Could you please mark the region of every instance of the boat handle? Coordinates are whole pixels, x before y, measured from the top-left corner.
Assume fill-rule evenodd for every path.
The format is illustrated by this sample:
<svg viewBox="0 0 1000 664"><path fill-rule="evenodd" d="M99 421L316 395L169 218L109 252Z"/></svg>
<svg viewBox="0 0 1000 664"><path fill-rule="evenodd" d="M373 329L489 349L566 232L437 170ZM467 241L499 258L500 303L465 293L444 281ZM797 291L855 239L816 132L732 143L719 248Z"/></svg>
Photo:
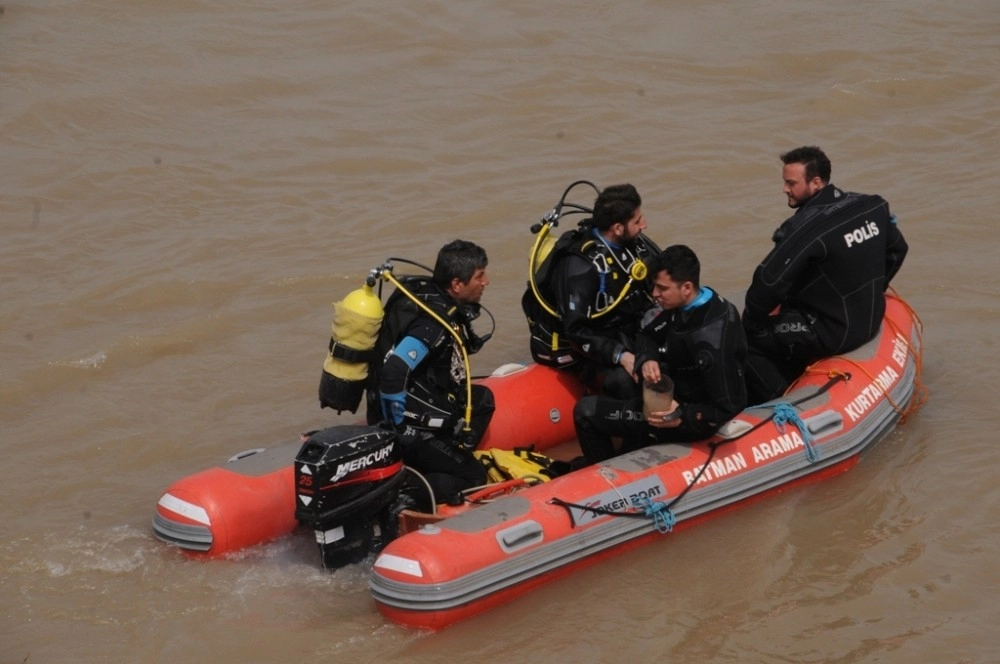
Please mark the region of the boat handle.
<svg viewBox="0 0 1000 664"><path fill-rule="evenodd" d="M498 532L497 531L496 538L501 548L507 553L511 553L517 550L541 541L543 538L544 532L540 524L532 520L528 520L515 525Z"/></svg>
<svg viewBox="0 0 1000 664"><path fill-rule="evenodd" d="M820 437L843 429L843 418L839 412L831 410L827 410L806 419L805 423L810 433L815 436Z"/></svg>
<svg viewBox="0 0 1000 664"><path fill-rule="evenodd" d="M264 451L267 448L254 448L236 454L231 457L227 460L227 463L231 463L248 457L259 453Z"/></svg>

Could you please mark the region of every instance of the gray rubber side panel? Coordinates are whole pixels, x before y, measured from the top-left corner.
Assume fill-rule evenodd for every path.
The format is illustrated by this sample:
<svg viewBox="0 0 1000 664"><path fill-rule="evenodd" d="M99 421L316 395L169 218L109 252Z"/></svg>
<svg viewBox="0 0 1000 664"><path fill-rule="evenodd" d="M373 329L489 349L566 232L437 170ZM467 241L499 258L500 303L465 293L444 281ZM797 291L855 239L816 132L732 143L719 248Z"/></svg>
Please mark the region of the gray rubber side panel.
<svg viewBox="0 0 1000 664"><path fill-rule="evenodd" d="M497 524L517 519L529 513L531 508L531 503L524 497L517 495L513 495L486 504L436 524L439 528L465 533L473 533L480 532Z"/></svg>
<svg viewBox="0 0 1000 664"><path fill-rule="evenodd" d="M223 467L227 470L248 476L262 476L286 466L292 465L302 445L300 441L293 441L260 451L245 457L228 462Z"/></svg>

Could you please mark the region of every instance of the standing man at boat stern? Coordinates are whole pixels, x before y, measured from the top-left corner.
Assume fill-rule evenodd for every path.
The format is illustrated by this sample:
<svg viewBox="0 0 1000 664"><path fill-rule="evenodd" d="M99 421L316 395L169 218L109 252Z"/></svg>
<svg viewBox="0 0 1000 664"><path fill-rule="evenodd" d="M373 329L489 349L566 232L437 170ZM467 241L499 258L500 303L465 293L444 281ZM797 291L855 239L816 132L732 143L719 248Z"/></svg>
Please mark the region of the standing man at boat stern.
<svg viewBox="0 0 1000 664"><path fill-rule="evenodd" d="M464 489L487 483L485 470L472 453L484 434L495 409L494 397L489 388L478 384L471 386L471 409L467 407L469 373L467 363L468 355L477 352L485 341L474 333L471 323L479 315L481 298L489 280L486 275L487 257L485 250L472 242L456 240L440 248L431 278L417 283L405 297L397 291L389 299L376 348L377 357L368 390L368 420L371 425L384 419L399 431L404 463L423 474L433 489L436 502L445 502Z"/></svg>
<svg viewBox="0 0 1000 664"><path fill-rule="evenodd" d="M773 234L774 247L757 267L747 292L742 319L750 349L747 371L751 403L759 403L781 396L792 381L810 364L822 358L856 349L877 334L885 312L884 292L902 264L909 248L886 201L880 196L841 191L830 182L831 162L819 147L806 146L781 154L783 187L788 206L796 211Z"/></svg>
<svg viewBox="0 0 1000 664"><path fill-rule="evenodd" d="M685 245L673 245L651 260L652 296L658 305L645 316L643 326L635 341L637 373L646 387L641 398L622 400L604 396L585 396L574 408L574 421L581 449L588 464L614 457L613 437L622 437L621 453L662 442L691 442L708 438L747 405L744 369L747 347L737 308L711 289L700 285L700 263L694 252ZM661 405L653 405L652 401L659 389L666 390Z"/></svg>

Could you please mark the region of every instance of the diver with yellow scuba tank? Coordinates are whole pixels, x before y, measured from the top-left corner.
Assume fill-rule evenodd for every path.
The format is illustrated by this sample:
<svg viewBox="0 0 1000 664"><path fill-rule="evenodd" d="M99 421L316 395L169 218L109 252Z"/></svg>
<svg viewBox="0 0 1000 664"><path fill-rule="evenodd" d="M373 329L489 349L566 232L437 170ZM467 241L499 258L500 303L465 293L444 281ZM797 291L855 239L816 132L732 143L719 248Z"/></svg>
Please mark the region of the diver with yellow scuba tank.
<svg viewBox="0 0 1000 664"><path fill-rule="evenodd" d="M571 370L579 374L585 383L613 396L626 399L637 393L638 387L633 375L635 356L631 345L643 315L652 305L649 295L649 277L645 265L660 249L643 232L647 226L639 193L632 184L611 185L602 191L589 181L582 180L573 183L565 190L558 204L531 229L537 236L529 262L529 282L521 302L531 332L530 347L533 359L538 363ZM592 209L566 201L568 194L579 185L588 185L598 193ZM563 215L592 214L554 241L550 234Z"/></svg>
<svg viewBox="0 0 1000 664"><path fill-rule="evenodd" d="M457 239L441 248L431 275L394 277L390 263L373 272L359 294L356 290L335 308L334 335L320 385L320 405L355 412L362 390L367 390L367 420L369 424L385 423L399 432L403 462L426 478L438 502L446 501L465 489L487 483L486 469L471 453L484 434L495 409L493 394L487 387L472 383L468 356L479 351L493 333L477 336L470 323L481 314L480 300L489 281L485 271L488 260L485 250L471 242ZM381 313L376 336L366 350L355 350L363 344L355 343L352 352L342 350L349 340L338 336L338 317L345 309L355 315L358 309L365 311L368 325ZM381 310L369 297L382 304L372 291L374 280L380 277L397 287ZM368 361L364 378L345 379L342 364L349 360ZM331 378L331 369L339 369L340 377Z"/></svg>
<svg viewBox="0 0 1000 664"><path fill-rule="evenodd" d="M478 352L495 331L495 319L479 302L488 283L486 251L471 242L456 240L440 248L433 271L414 261L394 258L371 270L363 286L335 304L330 349L324 363L319 389L320 406L356 412L363 392L367 391L367 425L334 426L306 433L295 461L296 520L314 531L326 568L334 569L379 552L413 521L403 515L413 509L434 514L438 503L479 503L516 488L550 479L570 470L569 464L551 459L528 448L477 450L496 409L494 394L485 384L474 384L468 355ZM431 275L393 275L394 260L425 269ZM485 310L494 326L487 335L477 335L471 324ZM395 287L382 307L382 280Z"/></svg>

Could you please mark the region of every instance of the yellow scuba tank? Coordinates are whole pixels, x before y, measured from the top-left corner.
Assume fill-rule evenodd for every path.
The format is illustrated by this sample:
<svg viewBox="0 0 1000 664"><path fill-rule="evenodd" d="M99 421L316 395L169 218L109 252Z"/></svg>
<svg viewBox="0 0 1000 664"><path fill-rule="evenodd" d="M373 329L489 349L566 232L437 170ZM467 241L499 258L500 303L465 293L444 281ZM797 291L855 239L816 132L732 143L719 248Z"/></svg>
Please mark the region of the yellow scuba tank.
<svg viewBox="0 0 1000 664"><path fill-rule="evenodd" d="M533 262L534 269L534 273L537 274L539 268L555 247L557 240L551 233L547 233L541 239L538 246L533 248L535 254Z"/></svg>
<svg viewBox="0 0 1000 664"><path fill-rule="evenodd" d="M338 413L345 410L355 413L363 395L375 346L384 315L381 299L374 293L373 284L367 281L362 287L349 293L342 301L333 303L334 310L329 351L323 363L323 371L319 387L320 406L335 409Z"/></svg>

